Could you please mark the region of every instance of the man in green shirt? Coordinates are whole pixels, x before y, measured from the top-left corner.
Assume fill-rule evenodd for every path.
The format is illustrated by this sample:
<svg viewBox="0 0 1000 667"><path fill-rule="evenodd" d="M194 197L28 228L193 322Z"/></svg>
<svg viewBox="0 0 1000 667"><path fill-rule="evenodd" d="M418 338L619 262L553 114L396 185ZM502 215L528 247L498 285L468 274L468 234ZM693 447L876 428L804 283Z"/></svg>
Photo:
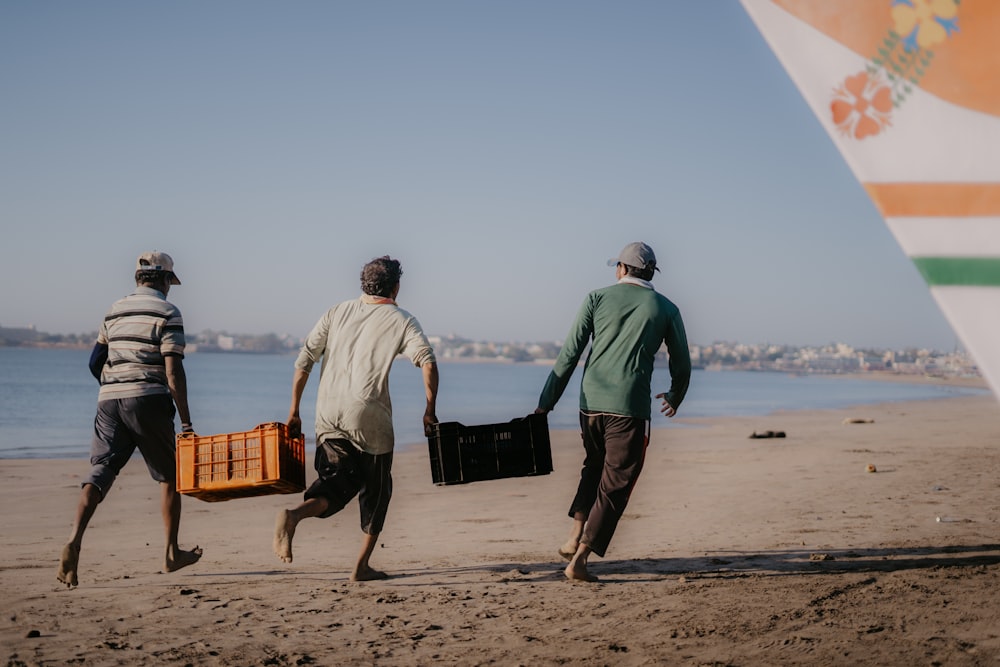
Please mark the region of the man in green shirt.
<svg viewBox="0 0 1000 667"><path fill-rule="evenodd" d="M396 357L405 356L422 371L427 402L423 419L425 434L437 420L435 413L438 387L438 369L433 351L417 319L396 304L402 270L399 262L385 255L366 264L361 273L362 296L334 306L323 315L309 334L296 360L288 425L293 433L301 431L300 402L313 366L322 359L316 408L316 446L315 465L319 478L305 491L305 500L295 508L278 512L273 547L280 560L292 563L292 542L297 524L306 517L327 518L341 509L357 494L364 542L350 579L358 581L386 578L386 574L369 566L369 560L382 529L392 492L391 469L394 445L391 403L389 393L389 374Z"/></svg>
<svg viewBox="0 0 1000 667"><path fill-rule="evenodd" d="M662 400L661 414L672 418L683 400L690 382L691 366L685 330L679 310L670 300L655 291L650 281L657 268L654 252L646 243L634 242L608 263L616 267L616 284L591 292L583 303L540 396L536 412L544 413L554 409L589 342L591 349L584 368L580 396L580 421L586 455L577 492L568 512L574 523L569 537L558 553L569 561L564 573L570 580L598 581L587 569L587 559L592 552L603 558L641 471L649 436L651 380L655 354L665 342L668 350L671 385L669 391L655 395Z"/></svg>

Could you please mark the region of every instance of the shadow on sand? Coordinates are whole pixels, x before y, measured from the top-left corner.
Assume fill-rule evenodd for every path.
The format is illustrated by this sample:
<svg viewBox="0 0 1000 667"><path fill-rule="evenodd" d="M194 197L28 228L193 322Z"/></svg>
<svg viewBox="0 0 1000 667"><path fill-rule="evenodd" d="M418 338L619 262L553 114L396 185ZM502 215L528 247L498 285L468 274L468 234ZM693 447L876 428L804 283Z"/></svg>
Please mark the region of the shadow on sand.
<svg viewBox="0 0 1000 667"><path fill-rule="evenodd" d="M689 579L724 579L751 576L828 575L832 574L889 572L943 568L971 568L1000 564L1000 543L974 546L943 546L849 549L827 549L822 551L794 550L775 550L750 552L719 551L696 557L613 560L591 559L589 570L607 584L661 581L678 577ZM549 561L489 563L449 567L433 567L392 571L387 582L404 586L412 586L484 583L535 583L547 581L566 581L563 575L564 561L554 559ZM271 570L228 572L190 572L197 577L252 577L291 576L297 579L347 579L345 570L298 570L290 566Z"/></svg>
<svg viewBox="0 0 1000 667"><path fill-rule="evenodd" d="M969 568L1000 564L1000 544L972 546L943 546L855 549L827 549L819 552L802 550L775 550L750 552L728 551L715 552L699 557L611 560L591 559L590 570L601 579L601 583L629 583L645 581L660 581L674 577L699 578L738 578L750 575L771 576L890 572L939 568ZM546 562L487 564L461 567L408 570L393 575L395 581L413 578L442 577L444 581L461 575L492 574L491 581L512 582L536 582L564 579L562 572L566 562L553 560Z"/></svg>

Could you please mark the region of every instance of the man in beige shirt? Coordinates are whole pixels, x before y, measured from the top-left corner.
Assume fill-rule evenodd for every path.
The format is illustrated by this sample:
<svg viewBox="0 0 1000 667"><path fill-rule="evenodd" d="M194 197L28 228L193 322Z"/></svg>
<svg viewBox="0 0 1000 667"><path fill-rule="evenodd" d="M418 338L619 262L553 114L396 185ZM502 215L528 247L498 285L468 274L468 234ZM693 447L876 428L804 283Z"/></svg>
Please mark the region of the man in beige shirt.
<svg viewBox="0 0 1000 667"><path fill-rule="evenodd" d="M401 354L422 370L427 404L423 419L426 434L436 422L438 373L435 355L417 319L396 305L402 271L399 262L385 255L366 264L361 273L362 296L334 306L318 321L307 338L296 360L288 424L293 434L301 432L300 402L313 365L322 361L316 408L316 468L319 478L305 491L305 500L295 508L278 512L273 548L281 560L292 563L292 541L296 527L303 518L332 516L358 495L361 515L362 547L350 579L357 581L387 578L385 573L370 567L369 560L382 529L392 491L391 468L394 444L391 403L387 386L393 361Z"/></svg>

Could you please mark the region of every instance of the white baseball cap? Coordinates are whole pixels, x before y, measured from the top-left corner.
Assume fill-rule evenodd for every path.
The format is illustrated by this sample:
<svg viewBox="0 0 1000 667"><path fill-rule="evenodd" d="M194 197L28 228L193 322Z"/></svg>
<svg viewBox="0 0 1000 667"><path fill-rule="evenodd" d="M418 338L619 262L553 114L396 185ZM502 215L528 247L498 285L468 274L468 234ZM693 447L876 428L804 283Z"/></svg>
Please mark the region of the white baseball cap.
<svg viewBox="0 0 1000 667"><path fill-rule="evenodd" d="M136 269L138 271L161 271L169 273L169 283L173 285L179 285L182 283L173 271L173 260L168 254L157 251L143 252L138 258Z"/></svg>

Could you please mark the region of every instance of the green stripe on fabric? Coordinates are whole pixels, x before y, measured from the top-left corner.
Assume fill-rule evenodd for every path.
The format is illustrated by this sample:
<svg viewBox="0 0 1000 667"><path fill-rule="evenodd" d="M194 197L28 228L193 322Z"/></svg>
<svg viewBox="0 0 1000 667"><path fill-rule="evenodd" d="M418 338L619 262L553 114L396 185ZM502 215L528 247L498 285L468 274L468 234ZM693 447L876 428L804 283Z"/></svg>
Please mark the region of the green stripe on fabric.
<svg viewBox="0 0 1000 667"><path fill-rule="evenodd" d="M1000 286L1000 258L968 257L916 257L912 260L929 286Z"/></svg>

